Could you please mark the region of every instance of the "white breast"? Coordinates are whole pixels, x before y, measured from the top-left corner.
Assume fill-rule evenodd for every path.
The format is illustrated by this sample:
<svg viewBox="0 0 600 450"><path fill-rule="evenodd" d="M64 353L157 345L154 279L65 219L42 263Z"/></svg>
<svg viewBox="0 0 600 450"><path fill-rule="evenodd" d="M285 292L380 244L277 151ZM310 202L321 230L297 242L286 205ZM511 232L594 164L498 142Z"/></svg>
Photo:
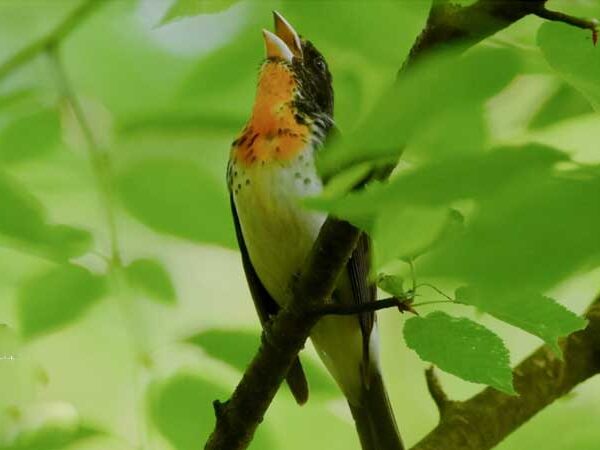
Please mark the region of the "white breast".
<svg viewBox="0 0 600 450"><path fill-rule="evenodd" d="M232 176L231 187L246 246L252 263L259 277L267 290L278 303L283 304L291 299L291 283L295 275L299 273L327 215L302 208L300 201L303 197L320 193L322 189L322 184L316 172L312 149L307 149L292 161L284 163L271 162L264 165L258 163L244 169L241 165L232 167Z"/></svg>

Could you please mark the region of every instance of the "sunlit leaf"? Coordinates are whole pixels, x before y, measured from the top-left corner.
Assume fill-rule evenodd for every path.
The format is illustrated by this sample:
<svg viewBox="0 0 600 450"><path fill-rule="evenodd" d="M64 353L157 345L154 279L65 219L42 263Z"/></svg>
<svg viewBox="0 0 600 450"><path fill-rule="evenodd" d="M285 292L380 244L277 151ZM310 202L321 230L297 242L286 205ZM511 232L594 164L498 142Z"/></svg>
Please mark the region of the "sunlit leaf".
<svg viewBox="0 0 600 450"><path fill-rule="evenodd" d="M540 28L538 35L538 44L548 62L565 80L583 93L593 105L596 110L600 110L600 47L593 44L591 37L591 31L578 29L572 26L556 22L545 22Z"/></svg>
<svg viewBox="0 0 600 450"><path fill-rule="evenodd" d="M24 245L31 249L58 259L65 259L83 254L89 249L91 242L91 235L86 231L63 225L55 225L47 223L42 205L18 182L0 171L0 204L3 212L0 216L0 236L4 235L9 240L17 245Z"/></svg>
<svg viewBox="0 0 600 450"><path fill-rule="evenodd" d="M244 372L260 345L260 334L257 332L237 330L218 330L214 329L201 332L189 338L187 342L199 347L213 358L223 361L242 372ZM302 364L309 382L309 390L311 395L317 395L334 396L339 395L339 391L328 375L314 362L307 358L302 358Z"/></svg>
<svg viewBox="0 0 600 450"><path fill-rule="evenodd" d="M31 159L49 152L59 144L61 135L60 121L58 113L53 110L42 110L32 114L16 119L0 130L0 161L7 163L11 163Z"/></svg>
<svg viewBox="0 0 600 450"><path fill-rule="evenodd" d="M240 0L175 0L173 4L164 17L161 23L163 24L185 17L190 17L202 14L206 14L219 12L228 8Z"/></svg>
<svg viewBox="0 0 600 450"><path fill-rule="evenodd" d="M82 267L66 265L54 269L25 281L19 291L17 309L21 332L25 338L32 338L42 334L50 332L75 321L84 314L87 309L100 300L107 290L107 284L104 277L94 275Z"/></svg>
<svg viewBox="0 0 600 450"><path fill-rule="evenodd" d="M453 51L437 55L423 62L409 72L382 97L357 132L347 137L321 155L319 162L320 170L325 174L334 173L350 165L366 161L384 158L397 158L411 138L431 126L432 120L437 117L450 117L453 111L465 111L469 108L479 108L486 99L497 93L511 81L518 72L518 60L514 54L508 51L487 49L473 53L461 58ZM472 141L468 141L463 152L472 151Z"/></svg>
<svg viewBox="0 0 600 450"><path fill-rule="evenodd" d="M180 159L161 159L157 158L142 161L127 168L118 177L118 186L122 201L130 213L140 221L154 230L198 242L218 244L235 249L234 234L228 199L225 188L225 182L217 179L193 161Z"/></svg>
<svg viewBox="0 0 600 450"><path fill-rule="evenodd" d="M536 130L550 126L562 121L568 119L591 113L594 111L589 102L576 90L566 83L562 83L561 85L543 105L530 122L529 127Z"/></svg>
<svg viewBox="0 0 600 450"><path fill-rule="evenodd" d="M176 301L176 293L168 272L159 262L149 259L138 259L125 267L125 273L130 284L152 299L165 304L174 304Z"/></svg>
<svg viewBox="0 0 600 450"><path fill-rule="evenodd" d="M411 349L415 350L422 360L433 363L441 369L470 382L486 384L511 395L515 393L512 383L512 375L508 351L499 337L488 329L477 323L465 318L456 318L442 312L438 311L423 317L412 317L406 323L404 329L404 336L407 344Z"/></svg>
<svg viewBox="0 0 600 450"><path fill-rule="evenodd" d="M181 372L165 380L151 385L149 392L149 407L152 421L160 432L176 450L195 450L202 448L214 426L215 420L214 416L213 401L218 400L225 401L229 394L227 390L197 374ZM257 450L274 448L264 428L260 427L250 447Z"/></svg>
<svg viewBox="0 0 600 450"><path fill-rule="evenodd" d="M520 328L539 337L549 344L557 354L561 353L557 340L585 327L588 321L576 315L554 300L538 293L523 291L517 289L500 291L480 289L473 287L465 287L457 290L456 295L456 300L475 306L481 310L490 314L497 318Z"/></svg>

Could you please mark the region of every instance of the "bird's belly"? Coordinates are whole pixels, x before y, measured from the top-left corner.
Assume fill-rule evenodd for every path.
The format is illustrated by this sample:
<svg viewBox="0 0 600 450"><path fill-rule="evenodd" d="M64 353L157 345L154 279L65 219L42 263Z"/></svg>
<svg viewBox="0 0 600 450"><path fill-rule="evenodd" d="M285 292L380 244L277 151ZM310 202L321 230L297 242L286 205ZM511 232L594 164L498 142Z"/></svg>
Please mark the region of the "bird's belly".
<svg viewBox="0 0 600 450"><path fill-rule="evenodd" d="M296 161L288 165L275 164L248 168L237 175L238 181L233 181L234 200L242 231L251 262L263 284L272 297L280 304L286 304L291 298L291 285L295 276L299 273L326 217L324 214L308 210L300 204L302 197L317 194L323 189L311 160L309 164L304 161Z"/></svg>

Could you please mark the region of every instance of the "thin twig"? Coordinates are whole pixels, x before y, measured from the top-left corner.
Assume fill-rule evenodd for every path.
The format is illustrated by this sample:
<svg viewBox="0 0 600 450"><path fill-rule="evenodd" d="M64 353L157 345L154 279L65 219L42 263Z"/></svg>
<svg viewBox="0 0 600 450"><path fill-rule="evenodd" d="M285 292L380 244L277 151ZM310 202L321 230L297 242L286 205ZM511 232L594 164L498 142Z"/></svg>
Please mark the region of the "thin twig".
<svg viewBox="0 0 600 450"><path fill-rule="evenodd" d="M0 80L9 74L40 54L63 40L68 35L96 8L103 4L107 3L107 1L97 0L84 0L60 23L52 30L48 33L17 52L0 65Z"/></svg>
<svg viewBox="0 0 600 450"><path fill-rule="evenodd" d="M592 32L596 32L598 27L598 21L594 19L590 20L576 17L557 11L549 10L543 7L534 13L537 16L546 20L560 22L579 28L591 30Z"/></svg>
<svg viewBox="0 0 600 450"><path fill-rule="evenodd" d="M398 308L402 312L412 312L416 314L411 304L411 298L405 298L392 297L384 299L378 300L374 302L350 305L336 304L332 303L321 306L310 313L319 317L327 315L355 315L368 312L373 312L385 309L394 308Z"/></svg>

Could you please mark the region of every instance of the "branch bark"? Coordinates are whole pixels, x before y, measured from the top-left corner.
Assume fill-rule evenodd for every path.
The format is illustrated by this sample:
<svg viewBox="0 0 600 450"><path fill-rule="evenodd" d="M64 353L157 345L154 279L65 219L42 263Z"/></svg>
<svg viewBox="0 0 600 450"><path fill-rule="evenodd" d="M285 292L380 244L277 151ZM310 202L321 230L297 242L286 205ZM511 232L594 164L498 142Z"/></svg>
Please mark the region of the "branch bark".
<svg viewBox="0 0 600 450"><path fill-rule="evenodd" d="M310 311L322 307L333 290L338 276L344 268L356 244L360 232L348 223L330 217L323 226L303 272L299 279L293 301L276 316L267 332L263 334L262 344L243 376L230 399L226 403L215 402L216 426L205 446L205 450L241 450L248 446L256 429L283 380L291 363L304 344L316 319ZM467 7L454 6L443 0L434 0L425 28L414 44L401 71L418 61L424 54L448 45L462 45L465 49L530 14L535 14L545 7L546 0L480 0ZM520 374L516 381L516 388L522 390L520 398L532 400L531 406L519 405L528 413L521 413L519 421L494 416L494 410L487 411L488 427L498 427L493 434L496 442L546 404L566 391L568 384L550 391L532 381L541 373L534 361L516 369ZM449 414L450 418L442 423L421 445L417 450L450 449L443 436L450 431L465 440L462 430L472 430L463 423L460 415ZM578 376L573 379L571 387L592 374L588 368L577 372ZM496 399L498 394L492 390L486 390L480 396ZM446 424L453 424L460 423L460 427L454 430ZM472 446L463 448L479 449L488 448ZM498 404L489 400L482 403ZM503 413L502 407L495 414Z"/></svg>
<svg viewBox="0 0 600 450"><path fill-rule="evenodd" d="M542 346L517 366L513 372L514 384L519 396L510 396L488 387L467 401L445 403L439 425L410 450L482 450L491 449L512 432L544 408L573 389L577 385L600 373L600 296L585 313L589 323L586 329L572 334L562 344L564 359L560 360L547 346Z"/></svg>

